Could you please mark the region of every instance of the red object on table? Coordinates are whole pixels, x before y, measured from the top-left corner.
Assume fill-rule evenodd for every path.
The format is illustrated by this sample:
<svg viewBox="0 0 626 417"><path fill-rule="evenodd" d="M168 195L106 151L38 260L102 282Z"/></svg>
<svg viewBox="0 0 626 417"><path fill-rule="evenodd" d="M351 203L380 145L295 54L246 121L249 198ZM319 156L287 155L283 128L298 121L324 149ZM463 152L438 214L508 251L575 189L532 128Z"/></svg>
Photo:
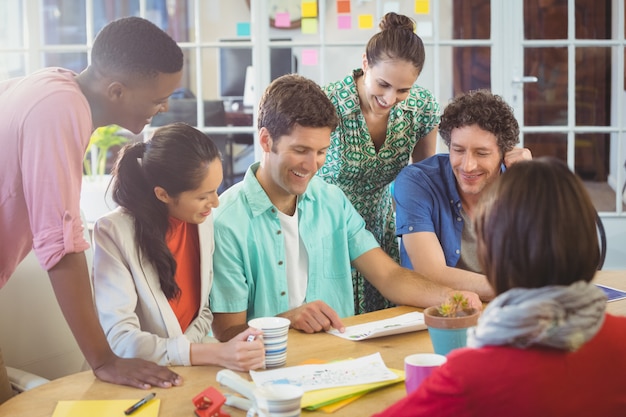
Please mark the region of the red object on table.
<svg viewBox="0 0 626 417"><path fill-rule="evenodd" d="M196 408L195 413L199 417L230 417L230 415L221 410L221 406L225 403L226 399L218 390L213 387L209 387L193 398L193 403Z"/></svg>

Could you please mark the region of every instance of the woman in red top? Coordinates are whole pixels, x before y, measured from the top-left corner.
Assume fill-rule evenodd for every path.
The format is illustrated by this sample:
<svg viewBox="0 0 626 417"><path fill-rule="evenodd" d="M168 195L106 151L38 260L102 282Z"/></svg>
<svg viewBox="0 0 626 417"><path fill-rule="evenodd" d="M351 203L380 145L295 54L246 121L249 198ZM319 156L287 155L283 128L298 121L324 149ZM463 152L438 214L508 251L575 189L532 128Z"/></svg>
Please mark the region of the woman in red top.
<svg viewBox="0 0 626 417"><path fill-rule="evenodd" d="M418 389L377 416L482 416L558 416L577 417L626 415L626 317L616 317L605 313L606 297L591 281L595 273L600 257L596 228L596 211L582 183L561 160L540 158L512 165L485 195L475 220L479 257L490 283L498 296L485 309L476 328L468 332L468 348L453 351L444 365L422 383Z"/></svg>
<svg viewBox="0 0 626 417"><path fill-rule="evenodd" d="M241 371L260 368L264 365L264 349L259 330L248 329L224 344L209 337L213 317L209 307L209 294L213 279L212 257L214 250L212 211L219 204L217 190L222 181L222 166L218 149L207 135L188 125L177 123L157 129L149 141L125 146L114 167L113 199L120 207L98 220L94 230L94 271L93 278L95 301L102 327L114 352L122 357L138 357L164 365L218 365ZM251 334L256 340L246 341Z"/></svg>

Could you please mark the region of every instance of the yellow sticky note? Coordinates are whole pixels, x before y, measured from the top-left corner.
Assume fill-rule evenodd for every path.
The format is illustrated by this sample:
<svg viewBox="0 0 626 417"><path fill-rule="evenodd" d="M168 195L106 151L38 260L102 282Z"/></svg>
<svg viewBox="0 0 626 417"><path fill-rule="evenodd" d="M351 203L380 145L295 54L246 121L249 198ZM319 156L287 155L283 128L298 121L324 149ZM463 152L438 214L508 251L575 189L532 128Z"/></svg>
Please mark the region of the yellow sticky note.
<svg viewBox="0 0 626 417"><path fill-rule="evenodd" d="M429 14L430 12L430 0L415 0L415 13L418 14Z"/></svg>
<svg viewBox="0 0 626 417"><path fill-rule="evenodd" d="M302 16L304 18L308 18L317 17L317 12L318 8L317 6L317 2L302 2L301 6Z"/></svg>
<svg viewBox="0 0 626 417"><path fill-rule="evenodd" d="M318 30L318 19L316 18L303 18L301 24L301 32L304 34L316 34Z"/></svg>
<svg viewBox="0 0 626 417"><path fill-rule="evenodd" d="M129 400L89 400L67 401L59 401L53 413L52 417L112 417L116 416L125 417L124 411L137 402L140 398ZM133 417L157 417L159 413L160 401L158 398L150 401L138 409L133 415Z"/></svg>
<svg viewBox="0 0 626 417"><path fill-rule="evenodd" d="M360 29L369 29L373 28L374 21L373 16L374 15L368 14L358 15L358 24Z"/></svg>

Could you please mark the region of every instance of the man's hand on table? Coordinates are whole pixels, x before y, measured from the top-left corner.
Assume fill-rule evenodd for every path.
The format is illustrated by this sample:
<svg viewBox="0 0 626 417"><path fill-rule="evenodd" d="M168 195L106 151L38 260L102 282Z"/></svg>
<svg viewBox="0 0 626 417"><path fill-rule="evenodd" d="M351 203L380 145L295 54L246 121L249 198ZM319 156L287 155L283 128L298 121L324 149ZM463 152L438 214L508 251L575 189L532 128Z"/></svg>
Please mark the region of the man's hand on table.
<svg viewBox="0 0 626 417"><path fill-rule="evenodd" d="M280 314L279 316L287 318L291 321L291 327L306 333L314 333L328 330L333 327L341 332L345 332L345 327L341 321L337 313L329 306L321 300L317 300Z"/></svg>

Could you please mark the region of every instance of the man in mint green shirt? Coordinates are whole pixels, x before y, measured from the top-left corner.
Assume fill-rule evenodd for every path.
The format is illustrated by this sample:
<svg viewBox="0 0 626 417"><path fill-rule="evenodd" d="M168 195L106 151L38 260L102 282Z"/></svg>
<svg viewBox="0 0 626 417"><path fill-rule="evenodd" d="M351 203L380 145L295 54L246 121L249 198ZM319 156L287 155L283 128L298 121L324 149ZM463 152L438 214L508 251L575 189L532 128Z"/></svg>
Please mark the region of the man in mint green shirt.
<svg viewBox="0 0 626 417"><path fill-rule="evenodd" d="M355 268L387 298L395 303L423 307L440 303L449 297L455 290L434 283L399 265L382 250L371 233L365 229L364 221L340 189L314 176L323 164L330 141L330 135L338 122L334 107L318 85L298 75L291 74L278 78L267 89L260 101L258 118L259 142L263 152L260 163L252 164L243 181L222 194L219 208L214 210L215 247L214 260L214 281L210 296L211 309L214 314L213 333L220 340L226 340L247 326L247 321L254 317L279 315L291 319L291 327L310 333L336 328L344 329L340 318L353 315L355 310L350 268ZM481 305L477 295L465 292L474 305Z"/></svg>

